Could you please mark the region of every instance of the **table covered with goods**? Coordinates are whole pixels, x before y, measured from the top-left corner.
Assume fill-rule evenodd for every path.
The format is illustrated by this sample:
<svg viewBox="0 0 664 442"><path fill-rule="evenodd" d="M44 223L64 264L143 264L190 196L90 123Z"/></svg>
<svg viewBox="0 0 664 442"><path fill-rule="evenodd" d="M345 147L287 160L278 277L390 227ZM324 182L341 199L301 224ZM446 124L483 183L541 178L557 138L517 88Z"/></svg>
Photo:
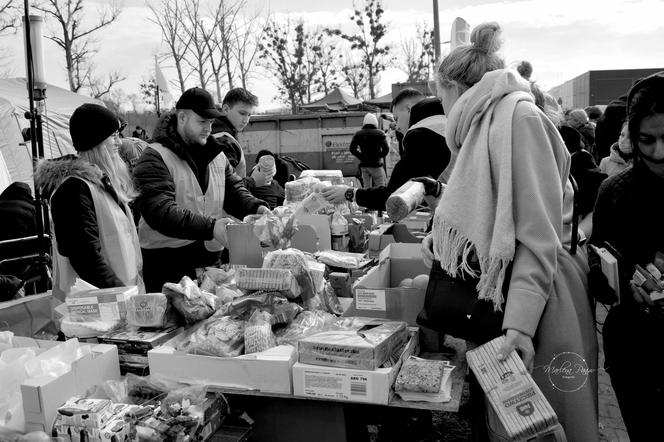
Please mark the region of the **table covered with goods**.
<svg viewBox="0 0 664 442"><path fill-rule="evenodd" d="M417 327L416 318L423 304L429 273L421 258L419 242L431 214L418 212L409 195L418 189L405 189L406 201L389 203L401 214L402 224L385 223L376 215L357 212L347 204L332 207L320 195L321 188L340 178L333 173L327 178L314 173L286 185L287 203L270 214L250 217L236 224L235 240L244 236L245 247L230 248L230 264L202 269L195 280L177 275L157 293L139 293L135 286L100 290L80 280L59 306L47 295L39 295L53 306L45 326L35 330L39 313L34 315L33 300L27 298L0 311L8 317L6 331L0 333L0 440L38 440L87 441L312 440L312 433L318 441L362 440L359 436L378 408L458 411L467 370L464 341L449 339L439 346L437 333ZM29 312L31 323L20 320L9 312ZM64 342L55 341L54 328L68 339Z"/></svg>

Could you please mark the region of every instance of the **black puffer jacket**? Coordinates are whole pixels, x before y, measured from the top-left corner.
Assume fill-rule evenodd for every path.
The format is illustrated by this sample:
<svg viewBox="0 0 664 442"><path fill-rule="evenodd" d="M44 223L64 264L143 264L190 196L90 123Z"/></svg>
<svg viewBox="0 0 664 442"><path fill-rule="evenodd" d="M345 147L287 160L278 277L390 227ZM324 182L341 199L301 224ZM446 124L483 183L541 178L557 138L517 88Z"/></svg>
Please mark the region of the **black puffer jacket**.
<svg viewBox="0 0 664 442"><path fill-rule="evenodd" d="M359 131L355 133L351 141L350 148L351 153L360 160L360 167L379 167L383 165L383 159L389 152L389 145L385 133L381 130L377 129L373 124L366 124Z"/></svg>
<svg viewBox="0 0 664 442"><path fill-rule="evenodd" d="M385 210L385 204L389 196L402 185L412 178L427 176L437 179L446 168L449 163L451 155L444 138L445 117L441 102L436 98L428 98L414 105L411 111L410 127L403 140L404 151L400 160L395 166L388 182L387 186L356 190L356 200L358 204L371 210ZM422 123L421 127L411 127L418 123Z"/></svg>
<svg viewBox="0 0 664 442"><path fill-rule="evenodd" d="M105 288L123 286L123 282L119 279L101 253L101 245L95 207L91 192L84 180L89 182L108 193L124 211L125 209L119 202L118 197L109 180L98 167L73 155L68 155L54 160L46 160L39 163L35 176L36 182L46 200L50 199L51 213L58 252L69 259L72 266L80 278L99 288ZM70 177L76 177L81 179L66 179Z"/></svg>
<svg viewBox="0 0 664 442"><path fill-rule="evenodd" d="M26 184L21 182L14 182L7 187L0 195L0 219L3 227L0 231L0 240L20 238L30 236L36 234L35 209L34 201L30 187Z"/></svg>
<svg viewBox="0 0 664 442"><path fill-rule="evenodd" d="M213 238L214 219L178 206L175 200L175 185L169 171L160 154L150 146L144 152L134 168L134 178L140 194L136 201L142 216L152 228L169 237L193 240L209 240ZM186 146L176 129L177 119L174 113L163 116L153 135L154 140L172 151L186 162L194 173L203 192L207 190L209 179L209 165L216 156L222 154L222 147L210 136L205 146ZM225 171L225 191L224 210L231 215L241 219L247 215L256 213L259 206L267 206L266 203L256 198L244 187L243 180L235 173L229 161Z"/></svg>

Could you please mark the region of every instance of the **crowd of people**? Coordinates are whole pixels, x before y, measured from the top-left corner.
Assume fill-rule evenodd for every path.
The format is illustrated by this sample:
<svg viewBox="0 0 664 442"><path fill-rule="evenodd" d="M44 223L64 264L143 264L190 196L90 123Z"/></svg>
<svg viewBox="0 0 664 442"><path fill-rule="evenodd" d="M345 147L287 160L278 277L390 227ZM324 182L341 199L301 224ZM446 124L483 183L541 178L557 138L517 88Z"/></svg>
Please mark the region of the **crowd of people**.
<svg viewBox="0 0 664 442"><path fill-rule="evenodd" d="M664 190L664 72L642 79L602 111L595 106L563 112L558 103L531 81L532 65L524 63L512 71L499 54L501 29L497 23L483 23L472 31L470 44L458 46L440 62L435 75L436 97L407 87L394 97L391 106L401 155L388 180L384 167L390 144L374 114L367 114L349 149L359 161L364 188L339 185L325 188L321 194L331 203L352 201L370 210L384 210L388 196L411 179L422 183L435 216L422 246L423 259L432 267L430 289L443 278L449 283L472 281L477 304L501 317L498 334L473 333L467 344L470 349L503 333L505 340L497 358L501 360L516 349L557 414L569 441L598 441L598 347L594 309L597 301L612 305L603 329L606 364L631 440L650 440L664 406L664 382L658 372L663 353L659 335L664 329L664 301L655 301L631 280L636 265L652 262L657 252L664 252L664 215L658 190ZM185 90L172 111L162 116L149 141L139 126L130 138L121 137L125 125L106 107L86 103L75 110L68 124L76 154L39 162L35 175L36 184L50 205L54 237L54 295L63 298L78 277L100 288L136 285L149 292L160 291L163 284L186 275L195 278L196 269L221 263L231 216L241 219L250 214L266 214L284 202L284 187L289 174L279 156L268 150L260 151L250 166L238 138L258 104L258 98L243 88L231 89L219 105L203 88ZM547 367L563 351L579 355L589 367L587 383L573 391L562 391L549 381ZM474 440L488 440L503 437L485 416L490 412L477 381L470 379ZM600 247L608 246L618 254L621 286L617 291L609 286L596 254L582 246L586 243ZM20 201L19 208L30 213L29 189L14 184L0 196L0 210L7 210L6 199ZM34 224L19 222L25 236L34 232ZM433 325L445 334L446 324Z"/></svg>

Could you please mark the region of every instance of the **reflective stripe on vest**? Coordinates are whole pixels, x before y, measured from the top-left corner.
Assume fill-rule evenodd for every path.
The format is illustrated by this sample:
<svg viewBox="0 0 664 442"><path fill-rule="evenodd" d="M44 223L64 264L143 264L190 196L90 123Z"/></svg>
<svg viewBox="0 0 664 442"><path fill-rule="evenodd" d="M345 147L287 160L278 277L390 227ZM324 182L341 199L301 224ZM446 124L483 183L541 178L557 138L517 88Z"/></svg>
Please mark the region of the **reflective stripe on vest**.
<svg viewBox="0 0 664 442"><path fill-rule="evenodd" d="M78 177L71 177L85 182L89 189L93 200L101 247L101 254L118 278L127 286L138 285L141 293L143 285L140 273L142 266L142 259L137 235L132 214L128 206L124 204L124 212L113 198L105 191L98 186ZM59 299L64 294L68 294L75 283L78 276L69 259L58 252L56 238L53 238L53 244L55 279L54 293Z"/></svg>
<svg viewBox="0 0 664 442"><path fill-rule="evenodd" d="M222 219L225 190L225 172L227 160L223 152L216 156L208 166L209 172L209 180L207 189L204 195L195 175L186 161L177 156L174 152L158 143L149 145L160 154L172 177L175 187L175 201L179 208L186 209L194 213L217 219ZM139 225L139 232L140 246L147 249L170 248L177 248L192 244L196 240L180 239L167 236L150 227L142 216ZM206 249L214 252L223 250L223 246L215 240L210 240L205 242Z"/></svg>

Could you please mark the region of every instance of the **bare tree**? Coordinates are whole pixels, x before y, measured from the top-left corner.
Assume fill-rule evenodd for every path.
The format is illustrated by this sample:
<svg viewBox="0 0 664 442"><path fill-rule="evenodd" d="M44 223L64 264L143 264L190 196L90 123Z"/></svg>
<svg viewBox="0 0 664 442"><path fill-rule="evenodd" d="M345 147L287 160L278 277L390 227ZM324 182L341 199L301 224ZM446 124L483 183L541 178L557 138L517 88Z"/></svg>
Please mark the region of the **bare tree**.
<svg viewBox="0 0 664 442"><path fill-rule="evenodd" d="M96 52L92 35L96 32L114 22L120 14L120 9L113 1L107 6L100 9L98 18L92 26L87 28L82 25L85 14L83 0L39 0L32 6L58 22L60 32L46 36L64 50L68 79L70 90L77 92L91 80L91 64L90 59Z"/></svg>
<svg viewBox="0 0 664 442"><path fill-rule="evenodd" d="M365 67L357 60L353 57L352 53L348 52L341 58L341 69L343 80L351 89L355 97L360 98L364 98L366 95L366 91L369 84Z"/></svg>
<svg viewBox="0 0 664 442"><path fill-rule="evenodd" d="M4 36L15 31L18 24L20 14L16 5L16 0L2 0L0 3L0 36Z"/></svg>
<svg viewBox="0 0 664 442"><path fill-rule="evenodd" d="M322 32L316 32L316 42L314 48L319 69L319 77L317 87L317 91L322 92L326 95L342 81L340 77L342 56L337 47L337 41L331 39Z"/></svg>
<svg viewBox="0 0 664 442"><path fill-rule="evenodd" d="M182 31L183 23L183 10L186 0L161 0L157 3L148 3L147 5L152 12L153 16L150 20L161 28L162 35L162 39L168 47L178 76L178 84L182 94L186 89L185 83L186 79L183 69L183 61L190 44L190 38Z"/></svg>
<svg viewBox="0 0 664 442"><path fill-rule="evenodd" d="M207 49L205 38L206 36L201 30L202 26L200 24L204 17L201 8L201 0L188 0L183 9L181 28L189 41L188 51L183 59L192 71L198 78L198 85L205 90L212 75L209 68L209 61L210 55Z"/></svg>
<svg viewBox="0 0 664 442"><path fill-rule="evenodd" d="M407 82L428 81L431 75L435 57L434 50L434 45L433 30L428 28L426 23L417 26L417 37L402 40L401 45L402 56L403 56L401 69L408 75Z"/></svg>
<svg viewBox="0 0 664 442"><path fill-rule="evenodd" d="M245 16L243 20L238 19L233 22L232 27L229 63L232 58L238 71L238 75L243 88L247 89L249 79L254 69L254 67L259 51L260 42L264 35L267 22L260 19L260 9L248 17ZM230 87L233 87L231 82Z"/></svg>
<svg viewBox="0 0 664 442"><path fill-rule="evenodd" d="M126 76L121 75L118 71L113 71L105 78L96 77L90 79L89 86L91 93L93 98L99 99L103 97L111 92L112 88L118 83L125 80Z"/></svg>

